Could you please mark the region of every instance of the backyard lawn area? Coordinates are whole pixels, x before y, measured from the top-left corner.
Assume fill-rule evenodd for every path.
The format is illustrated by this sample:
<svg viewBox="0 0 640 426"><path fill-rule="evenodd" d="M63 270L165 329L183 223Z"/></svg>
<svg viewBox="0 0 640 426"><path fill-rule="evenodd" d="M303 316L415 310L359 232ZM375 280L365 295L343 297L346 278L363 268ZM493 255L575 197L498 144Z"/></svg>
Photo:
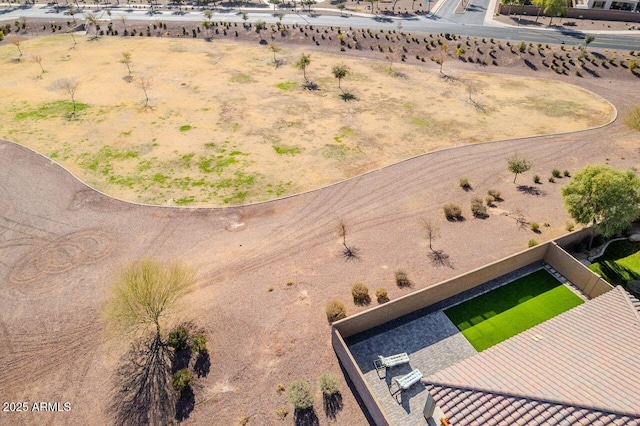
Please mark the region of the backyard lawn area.
<svg viewBox="0 0 640 426"><path fill-rule="evenodd" d="M610 244L603 255L596 259L595 262L589 265L589 269L600 275L606 280L613 285L622 285L626 288L627 281L634 280L640 280L640 242L617 241Z"/></svg>
<svg viewBox="0 0 640 426"><path fill-rule="evenodd" d="M535 272L489 292L443 311L470 342L477 351L482 351L515 335L583 303L581 299L544 269Z"/></svg>

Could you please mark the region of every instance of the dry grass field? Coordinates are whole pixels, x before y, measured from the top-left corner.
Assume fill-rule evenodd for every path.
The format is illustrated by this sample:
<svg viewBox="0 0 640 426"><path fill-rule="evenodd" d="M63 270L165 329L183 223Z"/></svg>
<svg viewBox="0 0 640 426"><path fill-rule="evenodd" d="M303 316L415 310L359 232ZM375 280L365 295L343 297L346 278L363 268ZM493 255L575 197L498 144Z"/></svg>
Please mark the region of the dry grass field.
<svg viewBox="0 0 640 426"><path fill-rule="evenodd" d="M0 136L24 144L58 161L91 186L124 200L161 205L230 205L264 200L310 190L440 148L501 139L574 131L609 123L615 116L613 105L589 91L558 81L484 73L456 72L445 79L432 68L313 52L306 76L318 86L318 90L304 90L302 73L294 65L303 48L288 46L275 54L281 65L275 68L273 53L264 45L216 41L212 43L172 38L103 38L96 40L80 37L74 50L70 35L35 38L22 42L23 59L17 62L18 50L8 43L0 47L4 112L0 118ZM79 82L75 96L78 112L71 118L71 96L56 87L63 78ZM344 101L331 67L344 63L350 70L341 87L355 99ZM150 77L149 108L144 108L145 94L136 82L142 76ZM121 58L124 51L131 52L131 80ZM40 54L44 73L33 58Z"/></svg>

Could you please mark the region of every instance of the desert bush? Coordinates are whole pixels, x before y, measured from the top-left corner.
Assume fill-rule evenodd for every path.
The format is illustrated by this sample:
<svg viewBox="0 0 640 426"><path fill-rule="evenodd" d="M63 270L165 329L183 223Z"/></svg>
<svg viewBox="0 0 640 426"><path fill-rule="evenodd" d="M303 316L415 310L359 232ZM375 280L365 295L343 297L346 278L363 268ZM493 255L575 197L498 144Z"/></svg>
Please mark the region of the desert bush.
<svg viewBox="0 0 640 426"><path fill-rule="evenodd" d="M206 340L206 335L203 333L199 333L191 339L191 347L193 351L199 354L202 354L207 353Z"/></svg>
<svg viewBox="0 0 640 426"><path fill-rule="evenodd" d="M447 219L450 220L454 220L461 219L462 217L462 212L460 206L456 204L450 203L451 204L446 204L443 208L444 213Z"/></svg>
<svg viewBox="0 0 640 426"><path fill-rule="evenodd" d="M351 293L353 297L355 303L361 304L364 303L368 303L370 300L369 291L368 287L364 284L360 282L357 282L352 285L351 289Z"/></svg>
<svg viewBox="0 0 640 426"><path fill-rule="evenodd" d="M282 407L276 411L276 417L281 420L284 420L287 416L289 413L288 407L284 406Z"/></svg>
<svg viewBox="0 0 640 426"><path fill-rule="evenodd" d="M623 123L628 127L635 130L640 131L640 105L635 105L630 111L626 113L625 117L623 119Z"/></svg>
<svg viewBox="0 0 640 426"><path fill-rule="evenodd" d="M561 178L562 176L561 171L558 169L553 169L551 175L555 178Z"/></svg>
<svg viewBox="0 0 640 426"><path fill-rule="evenodd" d="M382 304L383 303L387 302L389 300L388 295L386 288L382 287L381 287L376 290L376 296L378 303Z"/></svg>
<svg viewBox="0 0 640 426"><path fill-rule="evenodd" d="M473 215L478 218L482 218L486 216L486 208L483 204L483 201L479 198L477 198L471 201L471 210Z"/></svg>
<svg viewBox="0 0 640 426"><path fill-rule="evenodd" d="M502 200L501 195L501 191L494 189L489 189L487 194L493 197L495 201L500 201Z"/></svg>
<svg viewBox="0 0 640 426"><path fill-rule="evenodd" d="M345 305L340 301L335 299L328 302L326 308L326 316L330 324L341 319L346 318L346 309Z"/></svg>
<svg viewBox="0 0 640 426"><path fill-rule="evenodd" d="M531 222L530 225L530 229L534 232L538 233L540 228L539 224L536 222Z"/></svg>
<svg viewBox="0 0 640 426"><path fill-rule="evenodd" d="M395 278L397 286L402 288L403 287L410 287L411 283L406 272L403 270L396 270L395 273Z"/></svg>
<svg viewBox="0 0 640 426"><path fill-rule="evenodd" d="M286 390L286 388L284 384L282 383L280 383L276 385L276 391L279 395L280 394Z"/></svg>
<svg viewBox="0 0 640 426"><path fill-rule="evenodd" d="M541 177L539 175L535 175L533 179L535 184L540 184L541 182Z"/></svg>
<svg viewBox="0 0 640 426"><path fill-rule="evenodd" d="M313 406L314 399L308 382L303 380L298 380L291 383L287 392L287 396L290 402L294 405L296 409L305 410Z"/></svg>
<svg viewBox="0 0 640 426"><path fill-rule="evenodd" d="M571 176L569 171L568 170L564 170L563 173L564 177L569 177Z"/></svg>
<svg viewBox="0 0 640 426"><path fill-rule="evenodd" d="M567 221L566 224L565 229L570 232L572 232L574 230L574 226L575 226L573 222L569 221Z"/></svg>
<svg viewBox="0 0 640 426"><path fill-rule="evenodd" d="M485 199L486 205L489 206L493 206L495 201L495 198L493 196L489 195L487 195Z"/></svg>
<svg viewBox="0 0 640 426"><path fill-rule="evenodd" d="M185 390L190 386L190 382L192 378L192 374L186 367L176 372L172 377L171 385L174 390L181 392Z"/></svg>
<svg viewBox="0 0 640 426"><path fill-rule="evenodd" d="M324 372L320 377L319 381L319 385L323 395L330 396L336 394L339 390L338 388L339 382L338 378L334 375L328 372Z"/></svg>
<svg viewBox="0 0 640 426"><path fill-rule="evenodd" d="M179 326L170 332L168 336L167 345L177 351L181 350L186 348L189 337L188 330L183 326Z"/></svg>
<svg viewBox="0 0 640 426"><path fill-rule="evenodd" d="M530 248L535 246L539 244L538 243L536 240L532 239L530 239L528 243L528 247Z"/></svg>
<svg viewBox="0 0 640 426"><path fill-rule="evenodd" d="M550 176L548 180L550 183L554 183L555 181L555 180L554 176Z"/></svg>
<svg viewBox="0 0 640 426"><path fill-rule="evenodd" d="M467 177L461 177L459 180L459 186L463 189L467 191L471 189L472 189L471 185Z"/></svg>

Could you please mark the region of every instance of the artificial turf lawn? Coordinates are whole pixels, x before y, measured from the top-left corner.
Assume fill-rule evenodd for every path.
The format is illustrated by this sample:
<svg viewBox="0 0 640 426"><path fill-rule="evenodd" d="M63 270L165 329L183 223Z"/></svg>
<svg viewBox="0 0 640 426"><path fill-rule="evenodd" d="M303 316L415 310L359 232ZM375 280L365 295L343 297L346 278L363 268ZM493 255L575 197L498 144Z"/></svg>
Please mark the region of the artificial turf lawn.
<svg viewBox="0 0 640 426"><path fill-rule="evenodd" d="M443 311L457 327L477 351L482 351L519 333L583 303L580 298L545 270L540 270L489 292Z"/></svg>
<svg viewBox="0 0 640 426"><path fill-rule="evenodd" d="M588 268L600 275L611 284L626 286L627 281L634 280L640 280L640 242L617 241L610 244L603 255L596 259Z"/></svg>

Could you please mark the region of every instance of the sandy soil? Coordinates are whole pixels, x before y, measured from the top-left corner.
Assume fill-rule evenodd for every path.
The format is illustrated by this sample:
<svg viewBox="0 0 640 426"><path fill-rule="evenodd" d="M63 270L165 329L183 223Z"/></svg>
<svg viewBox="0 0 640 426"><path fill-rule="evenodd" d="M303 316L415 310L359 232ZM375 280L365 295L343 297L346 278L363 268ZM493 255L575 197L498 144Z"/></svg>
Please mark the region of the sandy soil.
<svg viewBox="0 0 640 426"><path fill-rule="evenodd" d="M192 319L208 330L212 365L210 373L195 383L196 406L185 424L234 425L249 416L249 425L293 424L291 414L283 421L277 419L276 410L288 404L275 385L302 378L314 383L325 369L340 376L344 406L334 422L325 418L317 386L315 409L321 425L364 425L368 423L343 378L332 348L323 306L335 296L347 304L349 315L367 308L353 305L349 292L351 283L363 280L371 289L386 286L391 300L524 249L529 239L546 240L562 234L568 217L562 205L559 189L566 178L551 184L544 179L537 197L520 192L505 167L505 158L517 150L533 162L533 169L517 179L530 185L533 174L548 176L552 168L577 170L590 163L640 168L639 135L616 121L606 127L576 133L470 145L428 154L307 194L250 206L209 209L181 209L135 206L95 193L47 158L10 143L0 142L0 365L0 393L5 401L70 401L73 409L66 413L2 413L2 422L18 425L65 424L108 424L114 415L107 409L119 357L127 350L127 342L106 335L100 312L114 269L137 258L183 259L198 270L198 288L186 298L187 308L177 320ZM638 101L628 94L640 92L640 81L626 78L628 71L615 77L593 78L549 74L553 79L569 81L608 99L622 113ZM443 231L435 246L450 255L453 268L433 266L425 253L428 244L418 225L418 218L433 219ZM469 201L490 188L501 189L504 201L484 220L470 218ZM350 242L361 249L361 260L347 263L340 256L340 239L334 230L340 217L348 224ZM549 224L540 235L517 227L514 220L500 213L521 210L527 219ZM467 221L448 223L442 215L442 204L459 202ZM405 268L415 285L410 289L398 289L393 282L393 270ZM539 76L524 65L490 70ZM470 193L458 188L458 178L467 174L475 189ZM449 72L475 68L467 63L453 61L447 64Z"/></svg>
<svg viewBox="0 0 640 426"><path fill-rule="evenodd" d="M608 123L615 115L615 109L603 99L579 87L556 81L512 76L497 79L486 73L453 73L446 80L436 71L427 67L313 53L306 76L318 86L318 90L304 90L302 73L293 66L303 49L286 48L275 54L281 65L274 68L273 56L265 46L233 43L164 38L105 38L93 41L83 37L73 50L68 35L27 40L22 43L23 61L12 61L18 51L11 44L0 47L0 59L6 63L2 87L6 113L0 119L0 135L30 147L60 162L93 187L124 200L163 205L219 205L258 201L310 190L440 148L476 142L580 130ZM67 77L80 83L75 96L82 110L70 120L70 96L55 85ZM343 62L351 72L340 85L356 99L345 102L330 69ZM143 75L151 78L149 110L144 110L144 93L136 81ZM119 60L126 50L132 54L132 82L127 82L128 70ZM45 74L31 58L41 54Z"/></svg>

